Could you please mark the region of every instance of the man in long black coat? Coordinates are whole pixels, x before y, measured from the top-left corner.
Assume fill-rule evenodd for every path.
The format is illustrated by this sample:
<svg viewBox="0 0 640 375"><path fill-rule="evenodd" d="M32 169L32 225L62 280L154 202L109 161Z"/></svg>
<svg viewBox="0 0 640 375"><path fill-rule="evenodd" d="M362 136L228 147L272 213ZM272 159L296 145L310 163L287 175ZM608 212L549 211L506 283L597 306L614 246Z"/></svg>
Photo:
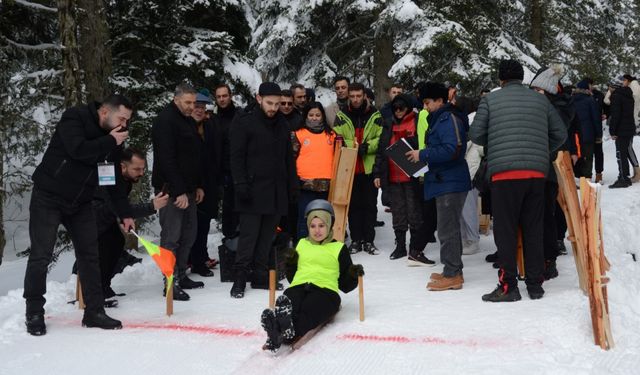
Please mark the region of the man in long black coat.
<svg viewBox="0 0 640 375"><path fill-rule="evenodd" d="M281 215L286 215L289 201L295 199L296 177L289 134L286 120L278 111L280 103L280 88L276 83L266 82L260 85L257 97L258 103L254 108L236 116L230 132L231 151L230 155L232 176L235 188L235 207L240 217L240 235L234 268L235 274L234 283L230 293L233 298L243 298L249 271L252 271L252 287L264 289L268 288L268 265L269 253L277 224Z"/></svg>

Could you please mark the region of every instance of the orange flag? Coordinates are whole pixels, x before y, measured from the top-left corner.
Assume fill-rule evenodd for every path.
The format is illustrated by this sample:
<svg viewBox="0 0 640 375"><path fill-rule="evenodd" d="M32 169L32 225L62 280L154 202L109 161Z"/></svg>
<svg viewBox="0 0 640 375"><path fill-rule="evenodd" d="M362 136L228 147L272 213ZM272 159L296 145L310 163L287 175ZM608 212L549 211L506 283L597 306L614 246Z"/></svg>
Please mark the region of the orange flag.
<svg viewBox="0 0 640 375"><path fill-rule="evenodd" d="M170 251L144 239L132 231L132 232L139 240L155 262L160 269L163 274L167 279L167 285L170 285L170 283L173 279L173 274L174 268L176 261L175 255Z"/></svg>

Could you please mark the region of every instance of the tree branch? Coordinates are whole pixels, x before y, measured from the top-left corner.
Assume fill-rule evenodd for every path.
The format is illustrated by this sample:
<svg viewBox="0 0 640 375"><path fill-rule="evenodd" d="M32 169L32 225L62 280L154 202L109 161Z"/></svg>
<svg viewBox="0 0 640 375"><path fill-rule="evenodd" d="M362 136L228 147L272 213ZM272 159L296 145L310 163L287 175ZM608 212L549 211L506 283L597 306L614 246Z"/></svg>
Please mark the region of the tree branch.
<svg viewBox="0 0 640 375"><path fill-rule="evenodd" d="M55 8L48 7L41 4L35 3L30 2L25 0L14 0L16 4L17 4L39 10L44 11L50 12L57 13L57 9Z"/></svg>

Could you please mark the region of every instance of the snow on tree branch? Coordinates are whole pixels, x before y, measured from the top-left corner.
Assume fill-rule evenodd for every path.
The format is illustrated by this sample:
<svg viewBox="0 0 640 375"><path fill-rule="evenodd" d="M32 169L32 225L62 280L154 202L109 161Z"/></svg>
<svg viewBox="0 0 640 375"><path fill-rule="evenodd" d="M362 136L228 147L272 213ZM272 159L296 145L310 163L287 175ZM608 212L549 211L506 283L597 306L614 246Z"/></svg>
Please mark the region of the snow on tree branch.
<svg viewBox="0 0 640 375"><path fill-rule="evenodd" d="M55 8L48 7L41 4L31 2L24 0L14 0L16 4L17 4L39 10L57 13L57 9Z"/></svg>

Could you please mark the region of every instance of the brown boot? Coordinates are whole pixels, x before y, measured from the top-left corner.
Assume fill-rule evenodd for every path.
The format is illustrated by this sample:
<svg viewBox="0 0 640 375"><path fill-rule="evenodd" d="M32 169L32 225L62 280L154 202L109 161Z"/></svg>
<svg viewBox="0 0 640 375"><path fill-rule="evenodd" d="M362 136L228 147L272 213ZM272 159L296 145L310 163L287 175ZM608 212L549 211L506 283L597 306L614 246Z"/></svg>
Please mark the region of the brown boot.
<svg viewBox="0 0 640 375"><path fill-rule="evenodd" d="M601 183L602 181L602 175L601 173L597 173L595 179L595 183Z"/></svg>
<svg viewBox="0 0 640 375"><path fill-rule="evenodd" d="M444 278L444 276L440 273L432 273L430 276L430 280L440 280ZM463 275L459 275L462 277L462 281L464 282L464 278Z"/></svg>
<svg viewBox="0 0 640 375"><path fill-rule="evenodd" d="M640 180L640 167L634 167L634 173L632 179L631 177L631 181L632 183L639 182Z"/></svg>
<svg viewBox="0 0 640 375"><path fill-rule="evenodd" d="M438 280L431 280L427 285L427 289L431 291L441 291L453 289L453 290L462 289L464 281L461 274L453 277L443 277Z"/></svg>

